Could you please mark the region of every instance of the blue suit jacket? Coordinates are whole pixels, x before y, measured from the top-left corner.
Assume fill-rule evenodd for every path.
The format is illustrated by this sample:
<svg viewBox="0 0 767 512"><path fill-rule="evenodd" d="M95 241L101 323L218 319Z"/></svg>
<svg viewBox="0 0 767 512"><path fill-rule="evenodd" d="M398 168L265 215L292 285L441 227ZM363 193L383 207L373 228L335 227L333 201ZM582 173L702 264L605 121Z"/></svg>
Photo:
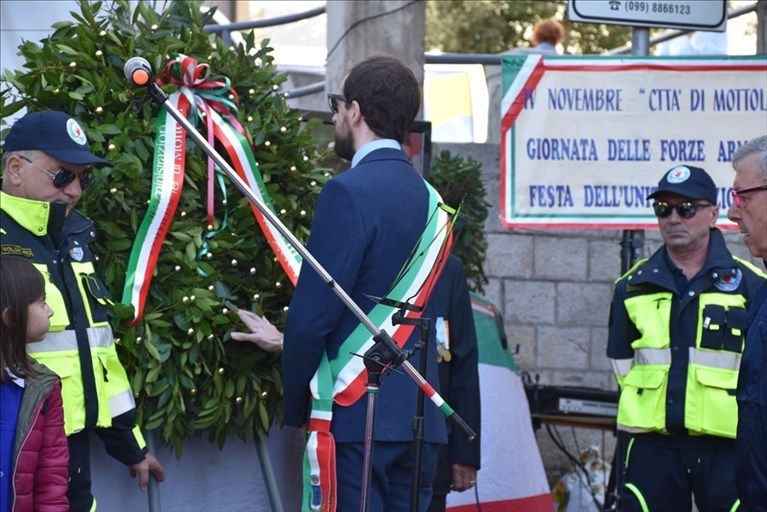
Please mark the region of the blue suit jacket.
<svg viewBox="0 0 767 512"><path fill-rule="evenodd" d="M331 179L323 188L319 196L307 248L335 280L366 313L376 304L365 295L385 296L426 225L428 217L428 193L425 184L401 150L383 148L371 152L355 167ZM284 388L284 420L287 425L300 426L308 421L309 383L318 366L322 351L326 350L331 361L337 356L341 344L359 322L308 264L303 264L286 320L282 369ZM417 385L401 370L403 374L383 375L376 413L375 439L381 441L407 441L412 439L411 420L415 413ZM334 406L332 432L337 442L363 442L367 400L365 396L349 407ZM426 442L446 442L445 423L439 411L427 399L426 410ZM426 379L438 388L436 361L431 357ZM416 328L405 348L410 348L418 339L420 332ZM433 317L428 305L423 317Z"/></svg>
<svg viewBox="0 0 767 512"><path fill-rule="evenodd" d="M463 433L452 430L449 434L448 445L440 449L437 473L433 485L434 496L445 495L449 492L452 479L451 464L462 464L480 467L480 442L481 416L477 337L469 291L462 261L452 254L447 261L430 299L435 308L436 318L443 317L449 324L449 332L451 360L439 363L439 380L443 398L476 433L477 437L471 443ZM436 348L430 347L430 356L437 358Z"/></svg>
<svg viewBox="0 0 767 512"><path fill-rule="evenodd" d="M738 428L736 442L736 483L743 510L763 511L767 505L767 282L763 282L757 297L749 307L749 314L747 338L740 369L737 395L739 410Z"/></svg>

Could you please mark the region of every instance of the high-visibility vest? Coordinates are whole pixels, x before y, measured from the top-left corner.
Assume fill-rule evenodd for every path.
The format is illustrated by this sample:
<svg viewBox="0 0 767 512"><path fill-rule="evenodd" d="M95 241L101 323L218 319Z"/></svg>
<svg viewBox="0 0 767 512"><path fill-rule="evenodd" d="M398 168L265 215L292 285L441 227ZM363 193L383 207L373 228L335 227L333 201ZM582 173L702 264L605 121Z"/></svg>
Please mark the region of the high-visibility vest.
<svg viewBox="0 0 767 512"><path fill-rule="evenodd" d="M93 265L94 256L88 247L95 235L92 222L74 210L66 218L64 230L55 228L57 217L60 223L62 212L52 212L58 205L0 193L0 243L2 254L15 255L28 258L44 276L46 285L46 300L53 312L49 333L42 341L28 344L28 351L32 357L52 370L61 378L66 430L67 436L87 428L112 426L112 418L135 408L135 400L125 371L117 356L113 334L108 321L106 306L110 300L105 287L96 274ZM133 431L140 446L145 445L138 428Z"/></svg>
<svg viewBox="0 0 767 512"><path fill-rule="evenodd" d="M668 410L683 407L685 428L692 434L706 434L735 439L737 424L737 406L735 395L741 358L745 340L747 298L735 287L731 290L713 287L700 293L689 307L694 309L697 322L684 329L693 329L694 346L683 347L673 344L671 338L672 305L675 299L673 292L660 287L649 286L636 294L629 294L623 301L626 313L639 332L639 337L630 343L635 355L632 360L614 362L621 391L617 419L619 429L634 433L666 431ZM672 404L667 398L670 371L674 351L686 350L687 367L684 400L684 404ZM763 276L759 270L744 261L734 258L732 279L742 279L744 272L755 272ZM634 277L642 275L641 262L625 276L629 287Z"/></svg>

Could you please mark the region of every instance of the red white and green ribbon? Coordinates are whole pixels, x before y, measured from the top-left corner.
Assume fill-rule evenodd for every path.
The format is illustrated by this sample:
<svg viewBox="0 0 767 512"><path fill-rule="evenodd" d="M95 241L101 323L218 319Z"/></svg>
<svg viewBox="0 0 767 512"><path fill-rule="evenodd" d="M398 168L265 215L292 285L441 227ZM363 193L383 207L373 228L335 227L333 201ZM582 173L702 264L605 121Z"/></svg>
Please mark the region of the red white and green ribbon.
<svg viewBox="0 0 767 512"><path fill-rule="evenodd" d="M307 512L334 512L336 508L336 480L334 440L330 431L333 402L345 406L352 405L363 396L366 390L367 373L363 359L352 354L364 354L374 343L372 335L366 327L359 325L342 344L336 359L330 360L323 354L319 367L310 383L312 402L308 431L307 443L303 464L303 500L302 511ZM419 318L443 267L452 241L452 217L456 212L442 203L438 193L427 184L429 191L429 209L432 213L407 266L403 269L394 286L386 298L400 303L404 302L417 306L415 311L408 310L405 314L406 318ZM398 312L398 308L378 303L367 315L379 329L389 333L398 346L403 347L413 331L414 325L394 324L393 317ZM453 412L428 384L423 382L424 391L447 416Z"/></svg>
<svg viewBox="0 0 767 512"><path fill-rule="evenodd" d="M184 179L185 167L186 135L182 127L177 123L168 119L169 115L164 109L158 116L153 164L154 168L149 207L137 233L126 273L126 280L122 302L134 304L134 317L131 325L137 323L142 316L153 274L163 241L171 224L180 197ZM184 115L188 115L191 105L186 97L179 93L175 93L166 100Z"/></svg>
<svg viewBox="0 0 767 512"><path fill-rule="evenodd" d="M222 122L220 116L215 112L210 112L211 117L214 121L214 130L216 138L220 141L226 152L232 167L254 193L271 211L276 213L273 203L266 189L263 179L246 138L229 124ZM251 202L251 209L266 239L291 282L295 285L298 279L302 259L300 255Z"/></svg>
<svg viewBox="0 0 767 512"><path fill-rule="evenodd" d="M179 124L164 109L157 117L152 186L149 206L138 232L129 261L122 303L134 305L134 315L129 324L136 325L143 315L149 290L161 248L179 201L184 181L185 165L186 135ZM265 186L244 129L235 118L237 94L230 86L228 78L209 80L209 66L178 53L158 80L160 84L169 83L180 87L167 100L193 123L199 118L206 122L208 139L211 144L217 140L226 150L233 168L274 213L274 207ZM300 255L293 249L255 207L251 204L255 218L292 283L296 284L301 262ZM220 226L215 230L213 201L215 182L213 161L209 159L208 164L207 218L209 227L205 234L205 242L226 227L226 212ZM227 192L219 174L219 185L225 198ZM207 244L204 243L197 258L205 255Z"/></svg>

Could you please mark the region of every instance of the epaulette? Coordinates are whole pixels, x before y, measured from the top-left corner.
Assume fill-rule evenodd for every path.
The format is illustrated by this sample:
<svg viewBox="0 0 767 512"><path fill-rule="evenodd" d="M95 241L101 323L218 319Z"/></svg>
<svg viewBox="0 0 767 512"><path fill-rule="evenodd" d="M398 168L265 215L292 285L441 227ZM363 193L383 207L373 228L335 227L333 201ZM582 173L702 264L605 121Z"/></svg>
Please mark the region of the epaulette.
<svg viewBox="0 0 767 512"><path fill-rule="evenodd" d="M615 285L617 283L631 274L638 268L649 260L649 258L642 258L633 266L625 273L614 281Z"/></svg>

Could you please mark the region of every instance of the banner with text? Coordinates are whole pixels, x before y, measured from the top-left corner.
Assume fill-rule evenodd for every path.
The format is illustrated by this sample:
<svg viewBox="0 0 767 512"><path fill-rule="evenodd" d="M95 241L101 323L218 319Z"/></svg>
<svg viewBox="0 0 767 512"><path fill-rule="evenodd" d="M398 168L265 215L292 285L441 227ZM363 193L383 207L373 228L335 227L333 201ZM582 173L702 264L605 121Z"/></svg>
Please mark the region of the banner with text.
<svg viewBox="0 0 767 512"><path fill-rule="evenodd" d="M767 133L767 57L577 57L531 55L527 56L502 56L503 88L501 142L501 222L507 228L549 228L642 229L658 227L647 196L653 192L664 172L678 165L687 164L705 168L717 183L721 227L734 227L725 217L731 202L730 191L734 176L730 163L733 152L741 143Z"/></svg>

